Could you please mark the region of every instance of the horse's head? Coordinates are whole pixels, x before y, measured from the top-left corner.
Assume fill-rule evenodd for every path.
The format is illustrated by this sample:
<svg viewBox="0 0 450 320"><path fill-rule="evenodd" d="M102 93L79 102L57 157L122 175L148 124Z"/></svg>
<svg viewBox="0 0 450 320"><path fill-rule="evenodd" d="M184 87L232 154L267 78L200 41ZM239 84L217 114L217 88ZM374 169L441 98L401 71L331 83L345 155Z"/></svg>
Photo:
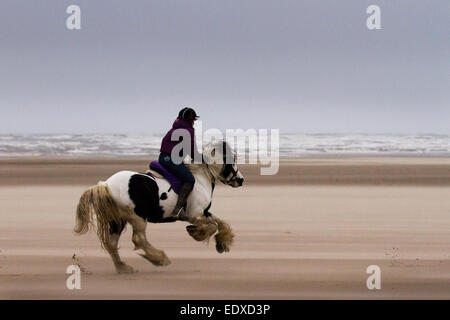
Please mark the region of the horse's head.
<svg viewBox="0 0 450 320"><path fill-rule="evenodd" d="M236 154L225 141L219 141L205 146L203 152L205 159L209 166L212 170L214 177L223 183L230 186L234 187L234 188L242 186L244 179L243 175L240 173L236 163Z"/></svg>

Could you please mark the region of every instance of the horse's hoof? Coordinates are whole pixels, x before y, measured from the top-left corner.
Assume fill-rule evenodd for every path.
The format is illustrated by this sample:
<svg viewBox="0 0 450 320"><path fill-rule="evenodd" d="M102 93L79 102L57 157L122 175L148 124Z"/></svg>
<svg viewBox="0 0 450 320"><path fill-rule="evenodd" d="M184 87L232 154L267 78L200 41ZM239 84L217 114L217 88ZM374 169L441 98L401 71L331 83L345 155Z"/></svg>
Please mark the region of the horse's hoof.
<svg viewBox="0 0 450 320"><path fill-rule="evenodd" d="M220 243L216 243L216 249L218 253L220 253L229 252L230 250L230 249L227 245Z"/></svg>
<svg viewBox="0 0 450 320"><path fill-rule="evenodd" d="M224 251L224 249L222 245L218 243L216 245L216 251L219 253L223 253Z"/></svg>
<svg viewBox="0 0 450 320"><path fill-rule="evenodd" d="M119 274L130 274L138 272L133 268L130 266L124 263L117 266L116 267L116 272Z"/></svg>
<svg viewBox="0 0 450 320"><path fill-rule="evenodd" d="M163 257L161 266L166 266L171 264L171 260L169 259L165 253L164 252L164 257Z"/></svg>
<svg viewBox="0 0 450 320"><path fill-rule="evenodd" d="M166 266L170 264L171 264L171 262L169 258L167 257L165 253L163 253L163 257L161 259L157 259L151 258L145 254L138 254L156 266Z"/></svg>

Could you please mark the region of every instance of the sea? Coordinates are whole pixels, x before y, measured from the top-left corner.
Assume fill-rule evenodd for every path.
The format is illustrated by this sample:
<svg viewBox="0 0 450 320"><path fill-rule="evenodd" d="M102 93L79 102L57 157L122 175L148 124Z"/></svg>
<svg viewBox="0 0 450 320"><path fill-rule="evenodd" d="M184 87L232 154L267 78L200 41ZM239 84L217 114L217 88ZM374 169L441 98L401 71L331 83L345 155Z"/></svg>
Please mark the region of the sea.
<svg viewBox="0 0 450 320"><path fill-rule="evenodd" d="M319 133L315 134L293 133L279 133L279 157L299 157L336 155L423 156L450 156L450 134L339 134ZM154 156L158 154L161 141L163 134L1 134L0 139L0 157L32 156L67 157L140 157Z"/></svg>

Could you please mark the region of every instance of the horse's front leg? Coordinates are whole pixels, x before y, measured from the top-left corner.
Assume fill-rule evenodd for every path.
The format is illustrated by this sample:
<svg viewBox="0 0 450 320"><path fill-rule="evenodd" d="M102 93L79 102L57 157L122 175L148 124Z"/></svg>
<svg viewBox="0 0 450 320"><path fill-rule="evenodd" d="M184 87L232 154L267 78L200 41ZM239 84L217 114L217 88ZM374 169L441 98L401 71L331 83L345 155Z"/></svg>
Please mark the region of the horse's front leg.
<svg viewBox="0 0 450 320"><path fill-rule="evenodd" d="M215 222L217 224L218 232L215 236L216 246L216 248L217 252L221 253L225 252L229 252L232 245L234 241L234 234L229 224L215 216L211 215L212 218Z"/></svg>
<svg viewBox="0 0 450 320"><path fill-rule="evenodd" d="M197 241L208 241L211 236L218 231L218 226L214 219L213 219L211 214L206 215L202 214L195 217L184 220L192 223L186 227L186 229L190 236L194 238Z"/></svg>
<svg viewBox="0 0 450 320"><path fill-rule="evenodd" d="M191 224L186 227L187 231L195 240L200 241L208 241L211 236L215 234L216 249L218 253L229 252L234 240L234 234L229 224L208 212L195 218L191 218L188 220Z"/></svg>
<svg viewBox="0 0 450 320"><path fill-rule="evenodd" d="M157 249L150 244L147 240L145 231L147 222L143 219L137 215L133 215L128 221L132 226L133 230L132 240L135 245L135 250L142 249L146 254L140 254L141 256L149 261L153 264L157 266L163 266L168 265L172 262L170 260L164 252L164 251Z"/></svg>

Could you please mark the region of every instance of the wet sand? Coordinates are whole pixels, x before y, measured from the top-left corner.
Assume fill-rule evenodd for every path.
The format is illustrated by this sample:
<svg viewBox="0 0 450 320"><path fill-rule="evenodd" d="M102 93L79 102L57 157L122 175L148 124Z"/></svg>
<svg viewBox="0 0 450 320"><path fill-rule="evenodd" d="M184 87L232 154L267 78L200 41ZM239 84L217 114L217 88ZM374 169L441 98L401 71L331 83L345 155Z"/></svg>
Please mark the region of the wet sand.
<svg viewBox="0 0 450 320"><path fill-rule="evenodd" d="M236 235L235 244L229 253L217 254L212 238L210 245L191 239L185 230L185 223L149 224L147 230L149 241L158 248L163 249L172 261L168 267L155 267L137 255L131 242L131 227L127 228L120 242L120 252L124 260L140 271L130 275L117 275L108 254L103 251L94 233L76 237L72 232L77 201L84 189L122 169L145 171L147 159L72 159L28 158L0 160L0 299L293 299L351 299L450 298L450 158L345 158L314 158L282 160L279 174L275 176L259 176L257 166L240 166L247 180L240 190L218 185L215 191L211 211L230 223ZM67 290L66 285L66 267L78 263L82 268L81 290ZM381 290L368 290L366 286L366 267L377 264L381 269Z"/></svg>

